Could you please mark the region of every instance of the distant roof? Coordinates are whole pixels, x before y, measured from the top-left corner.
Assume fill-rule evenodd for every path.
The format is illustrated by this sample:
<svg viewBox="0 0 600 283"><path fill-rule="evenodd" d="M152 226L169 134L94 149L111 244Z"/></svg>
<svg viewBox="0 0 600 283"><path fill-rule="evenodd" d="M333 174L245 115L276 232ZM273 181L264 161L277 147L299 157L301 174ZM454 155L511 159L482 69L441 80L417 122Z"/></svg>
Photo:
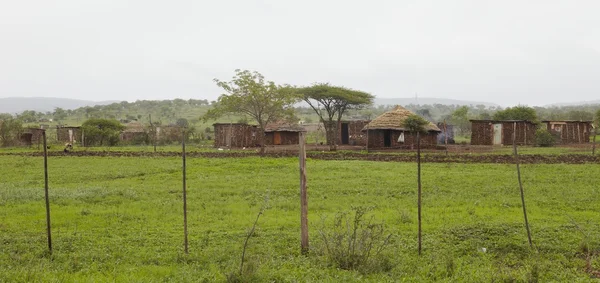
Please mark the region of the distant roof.
<svg viewBox="0 0 600 283"><path fill-rule="evenodd" d="M389 111L384 113L373 120L362 129L363 131L368 130L397 130L406 131L402 124L407 117L414 114L414 113L406 109L401 106L396 106L395 108ZM441 132L441 130L433 123L429 122L426 126L426 131L432 131Z"/></svg>
<svg viewBox="0 0 600 283"><path fill-rule="evenodd" d="M306 130L301 126L297 124L286 122L274 122L276 123L271 123L266 126L264 131L267 132L305 132Z"/></svg>

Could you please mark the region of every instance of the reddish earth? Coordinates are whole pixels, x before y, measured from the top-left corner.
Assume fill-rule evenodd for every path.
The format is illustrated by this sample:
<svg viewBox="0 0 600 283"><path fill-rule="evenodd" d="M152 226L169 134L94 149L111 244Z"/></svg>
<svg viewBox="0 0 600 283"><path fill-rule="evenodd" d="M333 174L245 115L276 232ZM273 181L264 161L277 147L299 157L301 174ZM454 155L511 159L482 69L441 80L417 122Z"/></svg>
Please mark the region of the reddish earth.
<svg viewBox="0 0 600 283"><path fill-rule="evenodd" d="M310 151L306 153L308 158L322 160L362 160L386 162L414 162L416 159L414 154L387 154L381 153L367 154L356 152L339 151L337 152L326 152ZM516 162L514 156L510 155L491 154L487 155L453 154L446 155L442 153L424 153L421 161L431 163L489 163L508 164ZM528 155L519 155L519 161L524 164L557 164L561 163L574 164L600 163L600 156L595 156L579 154L543 155ZM174 157L181 156L181 152L134 152L112 151L80 151L71 153L55 152L48 152L49 156L103 157ZM257 151L237 152L221 151L223 152L190 152L186 153L187 157L192 158L234 158L258 156ZM269 152L264 156L277 158L286 157L297 157L297 151L290 151ZM43 156L42 152L30 152L26 153L0 153L0 155L27 156Z"/></svg>

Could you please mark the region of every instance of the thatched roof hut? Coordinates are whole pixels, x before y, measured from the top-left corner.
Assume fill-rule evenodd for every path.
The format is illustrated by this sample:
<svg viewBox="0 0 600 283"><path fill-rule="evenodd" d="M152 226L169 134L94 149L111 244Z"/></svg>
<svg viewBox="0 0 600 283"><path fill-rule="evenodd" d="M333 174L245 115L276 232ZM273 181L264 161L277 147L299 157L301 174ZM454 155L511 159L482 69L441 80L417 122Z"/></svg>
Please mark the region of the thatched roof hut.
<svg viewBox="0 0 600 283"><path fill-rule="evenodd" d="M388 130L409 131L403 127L403 123L405 119L411 115L414 115L414 113L401 106L397 105L395 108L390 111L384 113L376 118L364 127L362 131L371 130ZM433 123L429 122L429 123L426 127L426 131L441 132L441 130Z"/></svg>
<svg viewBox="0 0 600 283"><path fill-rule="evenodd" d="M362 131L368 131L368 146L371 148L412 148L416 143L416 133L411 132L403 126L403 124L406 118L415 114L401 106L397 106L393 109L383 114L376 118L364 127ZM442 131L434 124L430 122L425 128L428 133L425 135L421 135L421 143L423 147L435 147L437 143L437 134Z"/></svg>

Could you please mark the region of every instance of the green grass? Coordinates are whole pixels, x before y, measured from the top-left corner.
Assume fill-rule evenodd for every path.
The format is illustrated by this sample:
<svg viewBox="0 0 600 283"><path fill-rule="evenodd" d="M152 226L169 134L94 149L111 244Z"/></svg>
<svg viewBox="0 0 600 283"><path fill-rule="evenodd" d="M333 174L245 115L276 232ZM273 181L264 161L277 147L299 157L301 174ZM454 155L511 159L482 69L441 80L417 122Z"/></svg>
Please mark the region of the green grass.
<svg viewBox="0 0 600 283"><path fill-rule="evenodd" d="M269 282L292 281L306 282L403 281L489 282L493 280L584 282L592 280L584 270L586 262L579 253L584 236L575 223L586 233L593 249L600 249L600 165L522 165L524 185L535 251L528 248L514 165L474 164L423 164L423 186L424 254L419 258L416 247L416 165L407 163L308 160L309 220L312 252L307 258L300 255L299 230L298 161L290 158L188 159L188 215L190 254L186 256L183 251L181 160L176 158L128 158L54 157L49 160L50 190L53 231L54 254L50 257L46 251L42 157L0 156L1 179L0 186L0 282L70 282L74 281L163 282L225 281L227 276L238 268L244 239L266 197L268 206L258 223L256 234L250 239L247 255L249 262L258 268L252 280ZM383 252L391 267L384 271L368 273L341 270L332 265L323 254L318 231L329 226L321 221L354 206L373 206L372 215L386 223L388 231L394 234L391 245ZM600 262L597 258L592 264L600 270Z"/></svg>

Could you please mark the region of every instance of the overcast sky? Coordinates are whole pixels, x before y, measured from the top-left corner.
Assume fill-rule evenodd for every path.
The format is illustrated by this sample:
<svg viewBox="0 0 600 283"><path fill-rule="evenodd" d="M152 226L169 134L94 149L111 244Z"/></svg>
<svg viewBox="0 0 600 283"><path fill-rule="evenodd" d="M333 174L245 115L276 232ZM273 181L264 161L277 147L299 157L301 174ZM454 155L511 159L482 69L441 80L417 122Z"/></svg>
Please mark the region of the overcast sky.
<svg viewBox="0 0 600 283"><path fill-rule="evenodd" d="M369 92L379 97L437 97L494 102L506 106L518 104L541 105L557 102L582 101L600 99L600 1L553 0L531 1L489 1L477 0L401 1L308 0L298 1L217 0L143 1L22 0L14 1L0 1L0 97L46 96L95 100L122 100L187 98L214 99L222 92L214 85L213 78L229 80L236 68L260 71L268 79L281 84L306 85L315 82L327 82Z"/></svg>

